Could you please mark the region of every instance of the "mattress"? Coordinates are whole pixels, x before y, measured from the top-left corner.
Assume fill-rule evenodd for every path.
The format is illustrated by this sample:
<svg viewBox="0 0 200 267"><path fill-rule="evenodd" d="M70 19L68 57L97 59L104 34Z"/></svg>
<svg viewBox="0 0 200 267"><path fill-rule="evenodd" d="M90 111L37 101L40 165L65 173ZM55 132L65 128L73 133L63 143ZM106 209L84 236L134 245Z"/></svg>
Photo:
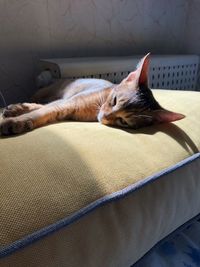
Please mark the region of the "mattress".
<svg viewBox="0 0 200 267"><path fill-rule="evenodd" d="M171 110L185 114L187 118L170 124L162 124L133 131L107 127L98 123L65 122L44 127L23 135L0 139L0 258L0 266L67 266L124 267L133 265L160 241L186 222L200 213L200 152L200 96L199 92L179 91L153 90L154 95L161 105Z"/></svg>

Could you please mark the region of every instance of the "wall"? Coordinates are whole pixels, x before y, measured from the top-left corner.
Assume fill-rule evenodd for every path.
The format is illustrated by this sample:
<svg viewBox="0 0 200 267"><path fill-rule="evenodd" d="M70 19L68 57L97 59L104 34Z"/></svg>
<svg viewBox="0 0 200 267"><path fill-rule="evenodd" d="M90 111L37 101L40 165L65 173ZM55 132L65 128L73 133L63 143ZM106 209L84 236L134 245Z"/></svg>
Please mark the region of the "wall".
<svg viewBox="0 0 200 267"><path fill-rule="evenodd" d="M0 47L0 91L4 96L7 103L26 100L34 91L34 78L37 72L37 62L39 58L52 57L65 57L113 55L120 55L143 54L149 51L156 53L183 53L185 48L184 44L185 26L189 1L183 0L84 0L3 0L0 3L0 34L1 38Z"/></svg>
<svg viewBox="0 0 200 267"><path fill-rule="evenodd" d="M187 12L185 32L184 36L185 50L186 53L191 53L195 54L200 55L200 29L199 31L200 23L200 15L199 17L200 11L200 0L188 0L188 12ZM199 68L199 72L198 76L196 89L199 90L200 90L200 65Z"/></svg>
<svg viewBox="0 0 200 267"><path fill-rule="evenodd" d="M188 0L188 11L187 15L186 20L185 37L184 38L186 46L185 48L186 52L191 53L199 54L200 56L200 28L199 30L200 24L200 1L198 0Z"/></svg>

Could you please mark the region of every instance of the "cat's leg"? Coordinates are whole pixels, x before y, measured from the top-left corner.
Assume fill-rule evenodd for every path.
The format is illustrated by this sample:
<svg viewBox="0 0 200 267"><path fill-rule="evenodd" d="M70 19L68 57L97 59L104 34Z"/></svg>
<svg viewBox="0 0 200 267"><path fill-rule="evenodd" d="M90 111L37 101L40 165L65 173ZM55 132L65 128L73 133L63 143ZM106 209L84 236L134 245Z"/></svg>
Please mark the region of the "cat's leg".
<svg viewBox="0 0 200 267"><path fill-rule="evenodd" d="M69 119L73 116L74 110L74 104L68 101L64 100L58 100L44 106L38 109L22 115L16 117L6 118L1 121L0 126L0 132L2 135L6 135L19 134L48 124L67 119Z"/></svg>
<svg viewBox="0 0 200 267"><path fill-rule="evenodd" d="M51 102L62 98L62 92L61 87L63 83L63 81L62 80L58 80L53 84L49 86L43 88L39 90L32 96L31 101L34 103L25 103L13 104L6 107L3 111L3 116L6 117L15 117L32 111L40 108L44 106L43 105L39 103L49 103Z"/></svg>
<svg viewBox="0 0 200 267"><path fill-rule="evenodd" d="M32 111L35 110L42 108L43 106L42 104L30 103L20 103L16 104L12 104L6 107L3 111L3 117L15 117Z"/></svg>
<svg viewBox="0 0 200 267"><path fill-rule="evenodd" d="M31 102L40 103L49 103L53 101L55 101L59 99L63 98L63 86L64 80L59 80L46 87L44 87L38 90L31 98Z"/></svg>

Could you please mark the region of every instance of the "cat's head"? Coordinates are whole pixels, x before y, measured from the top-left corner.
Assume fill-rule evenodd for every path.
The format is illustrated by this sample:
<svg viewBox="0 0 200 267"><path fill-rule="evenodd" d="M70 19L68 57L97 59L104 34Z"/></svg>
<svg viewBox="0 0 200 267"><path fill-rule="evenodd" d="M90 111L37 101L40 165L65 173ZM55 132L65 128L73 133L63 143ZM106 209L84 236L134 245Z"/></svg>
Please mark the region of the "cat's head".
<svg viewBox="0 0 200 267"><path fill-rule="evenodd" d="M98 117L99 122L103 124L114 126L126 127L136 129L150 125L155 124L166 122L170 122L182 119L185 117L184 115L167 110L161 107L154 97L148 85L148 78L149 58L150 54L147 54L140 62L136 70L132 72L118 85L114 86L106 101L102 106L99 112Z"/></svg>

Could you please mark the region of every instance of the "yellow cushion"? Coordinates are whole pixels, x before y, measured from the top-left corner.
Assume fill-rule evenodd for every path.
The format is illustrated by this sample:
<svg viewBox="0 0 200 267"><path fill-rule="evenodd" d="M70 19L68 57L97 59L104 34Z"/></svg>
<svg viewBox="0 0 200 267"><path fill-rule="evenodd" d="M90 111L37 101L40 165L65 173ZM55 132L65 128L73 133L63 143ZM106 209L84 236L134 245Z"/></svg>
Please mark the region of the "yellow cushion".
<svg viewBox="0 0 200 267"><path fill-rule="evenodd" d="M37 262L44 266L126 266L135 262L157 242L186 221L200 212L200 205L189 205L200 202L199 194L195 193L200 184L199 179L200 117L200 93L196 92L180 91L154 90L155 97L164 108L185 114L187 118L172 124L165 124L141 129L137 131L129 131L107 127L97 123L65 122L44 127L20 136L0 139L0 255L5 257L2 261L3 266L31 266ZM159 177L153 184L148 180L154 180ZM70 265L61 265L67 261ZM181 165L175 165L184 160ZM84 243L89 238L91 242Z"/></svg>

